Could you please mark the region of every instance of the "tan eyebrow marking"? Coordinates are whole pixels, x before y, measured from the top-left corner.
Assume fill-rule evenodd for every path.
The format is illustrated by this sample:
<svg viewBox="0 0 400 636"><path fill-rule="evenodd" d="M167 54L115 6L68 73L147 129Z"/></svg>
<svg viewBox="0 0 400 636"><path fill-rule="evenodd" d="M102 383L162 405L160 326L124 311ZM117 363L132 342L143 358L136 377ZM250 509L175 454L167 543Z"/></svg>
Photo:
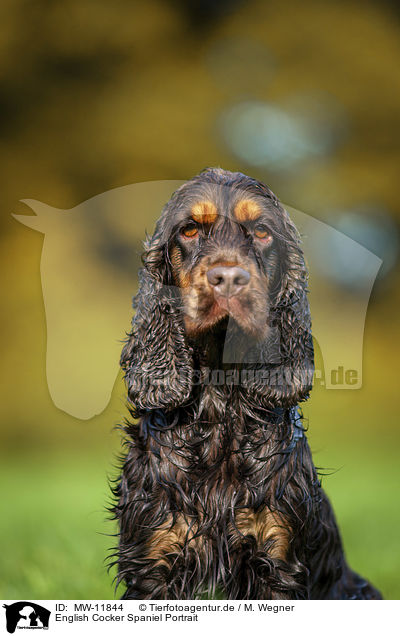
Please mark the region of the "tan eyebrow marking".
<svg viewBox="0 0 400 636"><path fill-rule="evenodd" d="M252 220L256 220L261 214L261 210L257 202L250 199L243 199L237 203L234 209L234 214L237 220L240 222Z"/></svg>
<svg viewBox="0 0 400 636"><path fill-rule="evenodd" d="M217 215L217 209L214 203L210 201L202 201L194 204L191 210L191 215L194 221L199 223L210 224L216 221Z"/></svg>

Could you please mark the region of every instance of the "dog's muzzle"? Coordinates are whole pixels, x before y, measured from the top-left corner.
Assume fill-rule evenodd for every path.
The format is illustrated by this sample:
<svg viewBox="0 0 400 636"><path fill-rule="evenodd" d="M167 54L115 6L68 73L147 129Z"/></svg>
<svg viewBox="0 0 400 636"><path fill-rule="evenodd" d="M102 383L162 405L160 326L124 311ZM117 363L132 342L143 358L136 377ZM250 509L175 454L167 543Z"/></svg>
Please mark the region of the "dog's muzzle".
<svg viewBox="0 0 400 636"><path fill-rule="evenodd" d="M248 284L250 280L250 273L246 270L237 266L215 266L207 272L207 278L210 285L213 289L215 294L222 297L227 298L238 295Z"/></svg>

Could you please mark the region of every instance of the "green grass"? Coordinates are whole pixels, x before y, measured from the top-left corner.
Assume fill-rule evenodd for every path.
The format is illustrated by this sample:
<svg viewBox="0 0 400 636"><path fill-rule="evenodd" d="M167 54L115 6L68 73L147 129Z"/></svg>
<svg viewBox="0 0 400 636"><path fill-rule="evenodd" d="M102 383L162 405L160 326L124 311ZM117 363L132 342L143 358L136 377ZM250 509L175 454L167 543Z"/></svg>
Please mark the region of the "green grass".
<svg viewBox="0 0 400 636"><path fill-rule="evenodd" d="M115 544L115 539L103 534L115 532L114 525L107 520L106 504L110 497L106 476L107 465L103 456L86 458L74 455L63 459L39 457L32 461L24 461L19 464L2 464L0 475L3 491L0 514L1 522L1 566L0 597L10 599L60 599L83 598L108 599L114 597L112 574L108 573L104 561L110 547Z"/></svg>
<svg viewBox="0 0 400 636"><path fill-rule="evenodd" d="M104 534L114 532L114 525L107 520L106 505L110 498L106 473L111 470L112 455L107 451L92 451L88 457L66 449L63 458L48 455L29 460L22 458L1 462L0 475L3 491L0 507L1 572L0 596L5 599L92 599L114 599L113 573L108 573L104 561L109 549L117 540ZM400 525L400 512L398 504L398 464L395 453L390 456L384 446L362 447L356 439L346 450L347 463L339 470L322 481L333 503L342 533L348 559L352 567L373 581L388 599L400 598L398 529ZM329 460L344 456L343 448L329 445L329 457L326 452L315 452L316 464L332 465Z"/></svg>
<svg viewBox="0 0 400 636"><path fill-rule="evenodd" d="M335 473L323 480L323 485L332 502L341 532L348 562L352 568L370 580L382 593L385 599L400 599L399 567L400 561L399 529L400 525L399 488L399 469L397 452L385 449L385 454L379 451L379 446L374 450L356 445L353 449L355 461L349 462Z"/></svg>

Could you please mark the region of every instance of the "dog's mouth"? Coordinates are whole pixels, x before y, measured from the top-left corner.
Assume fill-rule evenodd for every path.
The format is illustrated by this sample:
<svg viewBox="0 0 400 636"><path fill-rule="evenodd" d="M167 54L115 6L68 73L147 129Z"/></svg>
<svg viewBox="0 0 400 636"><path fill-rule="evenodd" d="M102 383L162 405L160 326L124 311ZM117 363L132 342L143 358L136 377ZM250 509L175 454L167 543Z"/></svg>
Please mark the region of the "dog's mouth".
<svg viewBox="0 0 400 636"><path fill-rule="evenodd" d="M227 316L229 316L236 320L239 324L246 321L252 309L252 303L250 299L244 295L229 297L219 296L215 295L213 304L209 313L209 317L213 316L221 319Z"/></svg>
<svg viewBox="0 0 400 636"><path fill-rule="evenodd" d="M263 339L268 329L267 321L268 311L267 293L259 277L250 272L246 269L235 265L219 264L218 266L209 268L193 277L193 283L183 291L185 325L189 335L194 336L212 329L224 320L231 318L243 332L256 339Z"/></svg>

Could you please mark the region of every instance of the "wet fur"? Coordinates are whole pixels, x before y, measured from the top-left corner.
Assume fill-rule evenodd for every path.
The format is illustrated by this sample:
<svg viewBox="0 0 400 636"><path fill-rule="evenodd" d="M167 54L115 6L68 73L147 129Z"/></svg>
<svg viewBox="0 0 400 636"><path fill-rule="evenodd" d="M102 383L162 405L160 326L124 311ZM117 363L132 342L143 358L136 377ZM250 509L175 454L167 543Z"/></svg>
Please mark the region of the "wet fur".
<svg viewBox="0 0 400 636"><path fill-rule="evenodd" d="M135 300L136 312L121 361L127 382L130 411L139 423L127 423L122 475L115 488L114 516L119 522L120 540L116 555L118 581L125 584L124 599L190 599L213 595L219 590L230 599L356 599L381 598L377 590L347 567L332 508L321 488L296 406L310 394L313 370L313 352L309 308L306 294L307 274L296 228L275 196L266 186L242 174L213 169L203 172L179 189L165 207L153 236L147 241L139 292ZM265 306L267 328L263 340L253 340L253 363L223 365L222 354L228 319L218 320L212 328L190 332L184 322L184 292L191 281L180 252L172 247L178 221L200 196L220 209L235 206L244 194L262 202L274 233L276 253L268 260L268 301ZM229 368L240 374L240 382L218 386L207 382L209 370ZM250 372L263 371L262 381ZM239 328L236 344L241 342Z"/></svg>

